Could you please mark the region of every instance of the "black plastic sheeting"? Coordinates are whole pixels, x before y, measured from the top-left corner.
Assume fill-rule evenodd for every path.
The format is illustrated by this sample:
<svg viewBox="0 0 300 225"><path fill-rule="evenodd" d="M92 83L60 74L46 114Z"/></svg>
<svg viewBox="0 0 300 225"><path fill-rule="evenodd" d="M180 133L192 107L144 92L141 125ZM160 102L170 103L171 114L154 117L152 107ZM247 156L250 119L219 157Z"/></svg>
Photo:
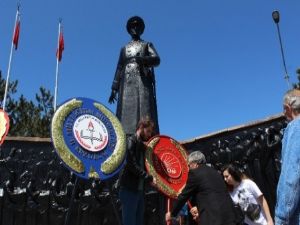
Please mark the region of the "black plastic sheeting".
<svg viewBox="0 0 300 225"><path fill-rule="evenodd" d="M76 177L63 166L61 161L53 149L52 144L48 142L6 141L1 148L0 173L0 225L62 225L67 224L78 225L118 225L118 219L121 215L120 204L118 197L118 191L116 187L116 180L112 180L104 182L97 180L86 180ZM146 193L146 208L145 217L148 224L162 224L164 215L162 207L164 207L164 197L156 191L149 187ZM74 200L70 202L74 188L76 179L78 179L77 185L74 194ZM66 216L71 205L69 219L66 223ZM114 206L118 212L115 214Z"/></svg>
<svg viewBox="0 0 300 225"><path fill-rule="evenodd" d="M118 219L121 215L120 204L117 193L116 180L112 180L108 183L95 180L85 180L77 178L65 168L55 152L50 142L43 142L6 140L0 150L0 225L65 225L67 212L71 205L68 224L77 225L118 225ZM219 170L227 163L234 163L256 182L264 194L269 204L273 215L276 198L276 187L280 171L280 155L282 132L287 123L282 118L273 122L245 128L184 144L188 152L200 150L205 154L209 164ZM164 224L165 198L152 188L148 188L146 195L146 204L145 217L146 225L157 225ZM74 201L70 202L76 179L78 180L74 197ZM117 216L113 207L117 210Z"/></svg>

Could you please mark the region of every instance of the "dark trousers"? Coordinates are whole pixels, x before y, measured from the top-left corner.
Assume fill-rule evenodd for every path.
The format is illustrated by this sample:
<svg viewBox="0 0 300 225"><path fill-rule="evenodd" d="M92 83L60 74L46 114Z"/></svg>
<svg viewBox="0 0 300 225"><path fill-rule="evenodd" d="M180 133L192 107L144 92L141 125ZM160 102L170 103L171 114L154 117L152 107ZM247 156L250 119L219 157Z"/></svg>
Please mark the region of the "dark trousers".
<svg viewBox="0 0 300 225"><path fill-rule="evenodd" d="M121 202L122 212L122 224L125 225L144 225L144 196L143 191L132 191L125 188L121 188L119 193L119 197Z"/></svg>

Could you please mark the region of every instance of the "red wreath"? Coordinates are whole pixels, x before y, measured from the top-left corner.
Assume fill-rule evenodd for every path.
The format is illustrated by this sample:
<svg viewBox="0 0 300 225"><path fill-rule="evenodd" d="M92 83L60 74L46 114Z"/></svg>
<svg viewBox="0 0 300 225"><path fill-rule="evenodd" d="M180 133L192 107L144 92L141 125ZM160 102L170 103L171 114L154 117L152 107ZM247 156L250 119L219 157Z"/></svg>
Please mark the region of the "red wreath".
<svg viewBox="0 0 300 225"><path fill-rule="evenodd" d="M5 139L7 135L9 130L10 122L8 115L4 110L0 109L0 146L1 146Z"/></svg>
<svg viewBox="0 0 300 225"><path fill-rule="evenodd" d="M188 172L187 155L185 149L175 140L168 136L160 135L152 138L148 141L147 146L146 156L145 163L147 172L151 175L156 179L157 186L160 191L166 195L171 198L176 199L179 194L184 187L187 181L188 176Z"/></svg>

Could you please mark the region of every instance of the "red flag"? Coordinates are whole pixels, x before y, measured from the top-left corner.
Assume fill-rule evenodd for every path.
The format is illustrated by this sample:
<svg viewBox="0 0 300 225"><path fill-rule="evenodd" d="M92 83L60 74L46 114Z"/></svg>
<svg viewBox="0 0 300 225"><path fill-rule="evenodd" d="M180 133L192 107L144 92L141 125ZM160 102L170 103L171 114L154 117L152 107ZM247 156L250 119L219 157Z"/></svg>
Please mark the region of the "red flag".
<svg viewBox="0 0 300 225"><path fill-rule="evenodd" d="M62 53L64 49L64 39L63 34L61 31L59 38L59 44L58 48L56 52L56 56L59 61L61 61L62 57Z"/></svg>
<svg viewBox="0 0 300 225"><path fill-rule="evenodd" d="M13 42L15 49L16 51L18 47L19 36L20 32L20 20L18 20L16 24L13 36Z"/></svg>

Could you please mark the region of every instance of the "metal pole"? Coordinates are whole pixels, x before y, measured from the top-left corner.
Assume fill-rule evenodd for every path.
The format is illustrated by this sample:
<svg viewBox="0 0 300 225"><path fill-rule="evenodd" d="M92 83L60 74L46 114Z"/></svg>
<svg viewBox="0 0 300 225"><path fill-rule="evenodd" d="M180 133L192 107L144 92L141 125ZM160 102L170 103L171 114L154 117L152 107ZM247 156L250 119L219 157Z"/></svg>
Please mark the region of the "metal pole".
<svg viewBox="0 0 300 225"><path fill-rule="evenodd" d="M53 106L54 108L54 112L56 111L57 101L58 83L59 67L59 60L57 55L56 58L56 70L55 83L54 100ZM61 28L61 18L59 22L58 34L57 51L59 51L60 38ZM56 53L59 54L59 52Z"/></svg>
<svg viewBox="0 0 300 225"><path fill-rule="evenodd" d="M283 49L282 41L280 31L279 25L278 23L276 24L277 28L278 34L280 45L281 52L283 63L284 68L285 72L284 80L285 79L287 81L288 87L289 88L291 87L289 79L289 75L288 74L286 65L284 52Z"/></svg>
<svg viewBox="0 0 300 225"><path fill-rule="evenodd" d="M288 88L290 88L291 87L289 79L289 76L287 70L285 59L283 48L283 46L281 36L279 25L280 17L279 11L273 11L272 16L273 19L276 25L277 29L277 31L279 39L281 52L285 74L284 78L287 82Z"/></svg>
<svg viewBox="0 0 300 225"><path fill-rule="evenodd" d="M13 38L12 40L10 54L9 59L7 75L5 89L3 101L3 103L2 107L5 112L6 101L8 89L9 83L9 79L11 67L12 58L13 50L14 43L13 42ZM18 5L17 13L16 13L14 29L13 35L14 37L15 33L17 22L19 15L19 7Z"/></svg>

